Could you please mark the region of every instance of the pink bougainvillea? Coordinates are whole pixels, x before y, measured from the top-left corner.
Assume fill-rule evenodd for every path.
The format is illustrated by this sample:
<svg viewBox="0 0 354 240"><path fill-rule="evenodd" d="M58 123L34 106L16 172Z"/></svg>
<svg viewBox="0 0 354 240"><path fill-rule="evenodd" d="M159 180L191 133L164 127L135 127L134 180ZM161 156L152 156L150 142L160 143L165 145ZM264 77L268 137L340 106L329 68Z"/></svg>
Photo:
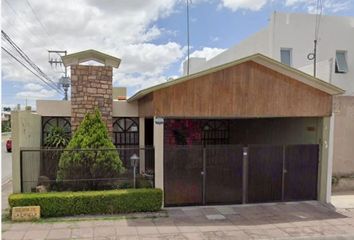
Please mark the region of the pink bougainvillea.
<svg viewBox="0 0 354 240"><path fill-rule="evenodd" d="M165 143L168 145L188 145L201 144L202 129L201 128L198 120L186 119L178 119L174 120L173 119L169 120L165 120Z"/></svg>

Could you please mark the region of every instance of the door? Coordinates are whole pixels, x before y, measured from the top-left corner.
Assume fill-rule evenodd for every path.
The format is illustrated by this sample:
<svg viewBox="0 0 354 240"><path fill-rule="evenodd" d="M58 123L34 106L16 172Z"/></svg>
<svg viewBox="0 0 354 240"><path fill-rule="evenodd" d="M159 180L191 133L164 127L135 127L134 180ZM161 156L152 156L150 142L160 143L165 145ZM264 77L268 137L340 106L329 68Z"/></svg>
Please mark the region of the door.
<svg viewBox="0 0 354 240"><path fill-rule="evenodd" d="M250 203L273 202L282 200L282 186L283 164L283 146L269 145L250 145L248 149L248 190L247 202Z"/></svg>
<svg viewBox="0 0 354 240"><path fill-rule="evenodd" d="M317 190L319 149L319 145L312 144L314 145L292 145L286 146L285 151L285 155L284 192L284 200L287 201L312 200L317 200Z"/></svg>
<svg viewBox="0 0 354 240"><path fill-rule="evenodd" d="M164 197L166 206L191 205L201 205L203 202L203 195L202 191L203 187L203 179L202 175L203 167L203 146L183 146L179 146L172 146L170 147L166 146L164 152Z"/></svg>
<svg viewBox="0 0 354 240"><path fill-rule="evenodd" d="M205 148L205 204L237 204L242 203L242 181L243 159L243 147L239 145L210 145Z"/></svg>

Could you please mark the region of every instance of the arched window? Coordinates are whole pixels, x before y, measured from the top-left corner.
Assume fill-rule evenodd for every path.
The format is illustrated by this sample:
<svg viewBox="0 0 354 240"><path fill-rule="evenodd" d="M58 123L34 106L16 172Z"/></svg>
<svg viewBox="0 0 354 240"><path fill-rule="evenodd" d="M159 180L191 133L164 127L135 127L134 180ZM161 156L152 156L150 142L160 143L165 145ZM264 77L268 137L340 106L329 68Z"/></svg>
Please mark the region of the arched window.
<svg viewBox="0 0 354 240"><path fill-rule="evenodd" d="M138 118L128 118L122 117L124 118L117 118L114 120L113 127L113 141L116 147L120 147L132 145L139 145L139 131Z"/></svg>
<svg viewBox="0 0 354 240"><path fill-rule="evenodd" d="M60 127L64 129L64 132L70 136L71 134L71 125L70 118L62 117L42 117L42 145L44 145L46 139L49 133L51 127Z"/></svg>

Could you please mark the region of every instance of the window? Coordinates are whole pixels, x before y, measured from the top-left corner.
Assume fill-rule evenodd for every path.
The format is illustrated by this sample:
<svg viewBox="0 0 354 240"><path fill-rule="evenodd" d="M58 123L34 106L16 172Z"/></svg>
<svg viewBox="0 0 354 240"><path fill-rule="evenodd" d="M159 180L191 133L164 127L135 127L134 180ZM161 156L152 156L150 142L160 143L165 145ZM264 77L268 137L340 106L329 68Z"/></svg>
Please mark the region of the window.
<svg viewBox="0 0 354 240"><path fill-rule="evenodd" d="M68 134L66 135L71 136L71 125L70 118L60 117L42 117L42 146L46 145L45 144L45 141L52 127L60 127L64 129L65 134Z"/></svg>
<svg viewBox="0 0 354 240"><path fill-rule="evenodd" d="M280 53L281 63L285 64L289 66L293 65L292 64L292 49L288 48L282 48L280 51Z"/></svg>
<svg viewBox="0 0 354 240"><path fill-rule="evenodd" d="M335 73L347 73L348 71L348 67L346 59L346 52L344 51L336 51L335 68Z"/></svg>
<svg viewBox="0 0 354 240"><path fill-rule="evenodd" d="M137 118L116 118L113 124L113 141L117 148L118 147L123 147L129 145L134 145L138 146L139 144L139 131L138 127L139 127Z"/></svg>

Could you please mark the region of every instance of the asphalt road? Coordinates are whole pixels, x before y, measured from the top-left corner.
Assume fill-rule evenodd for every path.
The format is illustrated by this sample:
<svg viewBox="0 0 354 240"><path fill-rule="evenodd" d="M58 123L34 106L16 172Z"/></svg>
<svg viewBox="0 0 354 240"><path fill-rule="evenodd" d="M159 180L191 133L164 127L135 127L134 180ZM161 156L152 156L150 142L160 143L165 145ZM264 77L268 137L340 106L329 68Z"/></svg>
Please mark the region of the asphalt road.
<svg viewBox="0 0 354 240"><path fill-rule="evenodd" d="M6 143L7 139L9 139L11 135L2 135L2 153L1 158L2 176L2 184L3 184L12 178L12 154L7 152L6 147Z"/></svg>

